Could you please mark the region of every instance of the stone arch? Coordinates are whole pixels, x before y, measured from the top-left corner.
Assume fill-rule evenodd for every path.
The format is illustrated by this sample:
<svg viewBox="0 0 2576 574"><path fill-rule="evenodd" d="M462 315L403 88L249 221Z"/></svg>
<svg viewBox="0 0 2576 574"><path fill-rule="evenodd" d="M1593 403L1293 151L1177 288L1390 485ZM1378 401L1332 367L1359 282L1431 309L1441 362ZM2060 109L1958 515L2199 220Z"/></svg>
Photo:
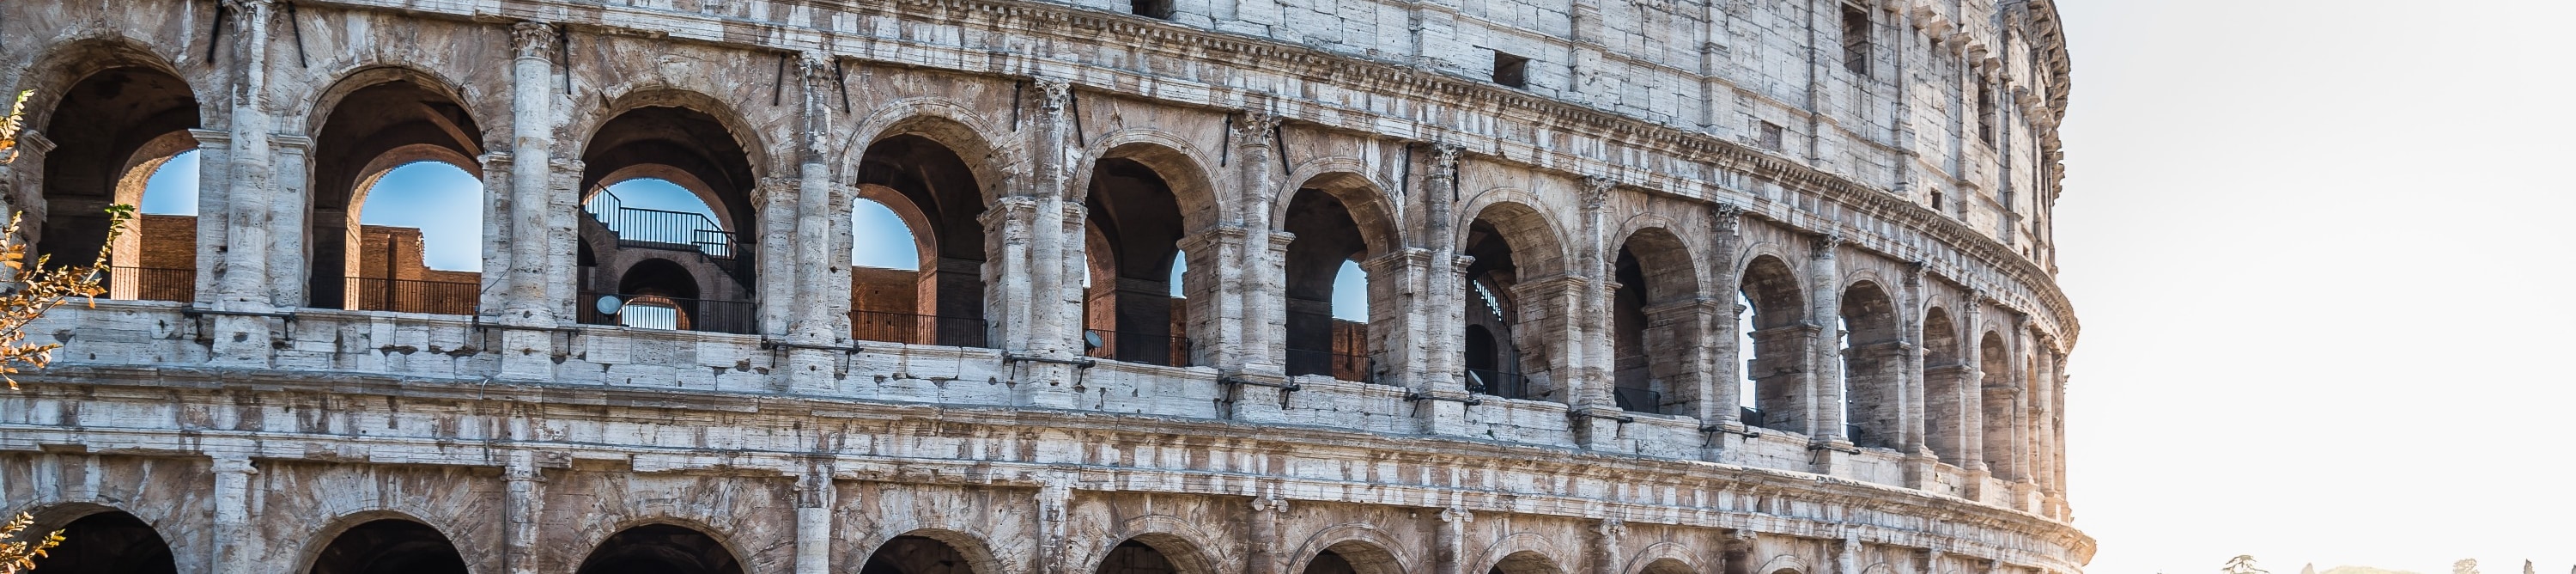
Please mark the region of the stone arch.
<svg viewBox="0 0 2576 574"><path fill-rule="evenodd" d="M1925 443L1941 461L1966 467L1964 457L1968 433L1963 427L1966 420L1966 379L1972 370L1961 359L1963 350L1959 328L1945 307L1929 306L1921 323L1924 359L1925 415Z"/></svg>
<svg viewBox="0 0 2576 574"><path fill-rule="evenodd" d="M788 193L764 176L768 159L760 132L749 129L735 110L699 93L669 89L639 90L612 101L576 152L582 171L576 221L581 245L591 253L594 265L581 270L587 292L618 283L629 267L656 258L685 264L701 281L702 296L692 330L753 333L763 326L755 304L763 283L756 257L766 217L755 205L765 193ZM717 217L634 208L604 191L612 177L653 173L698 195ZM579 305L585 324L616 324L615 318L587 304ZM592 297L624 294L593 293Z"/></svg>
<svg viewBox="0 0 2576 574"><path fill-rule="evenodd" d="M863 197L886 206L904 219L921 253L915 270L908 276L900 271L851 269L854 339L975 347L985 346L985 264L989 258L984 215L990 206L975 165L986 162L969 159L941 140L912 133L896 133L871 141L851 171ZM945 119L928 118L910 125L955 140L976 141L973 133L955 134L968 128ZM852 242L861 235L854 221L848 228Z"/></svg>
<svg viewBox="0 0 2576 574"><path fill-rule="evenodd" d="M1106 547L1096 548L1094 552L1101 562L1094 571L1109 574L1120 548L1132 543L1149 547L1178 574L1217 574L1226 570L1222 565L1237 562L1209 542L1217 539L1198 526L1174 516L1157 514L1136 517L1122 522L1104 539L1118 541Z"/></svg>
<svg viewBox="0 0 2576 574"><path fill-rule="evenodd" d="M850 136L839 149L834 165L855 167L874 143L897 136L912 135L937 143L964 159L980 188L982 201L989 204L1010 193L1015 175L1025 170L1027 160L1019 138L1007 136L1013 130L1003 129L969 106L952 100L930 97L914 97L876 105L867 116L856 120Z"/></svg>
<svg viewBox="0 0 2576 574"><path fill-rule="evenodd" d="M1625 574L1697 574L1702 572L1698 567L1699 560L1682 544L1667 541L1651 545L1634 554L1619 571Z"/></svg>
<svg viewBox="0 0 2576 574"><path fill-rule="evenodd" d="M598 134L622 117L646 108L678 108L705 115L722 128L723 142L739 148L750 171L749 182L770 176L777 166L772 163L776 144L766 139L769 134L759 129L733 104L724 99L690 89L659 85L637 88L609 100L605 105L595 108L580 107L559 129L555 155L559 158L582 158L586 163L596 149ZM589 178L578 189L591 190ZM595 165L586 165L587 169L600 169Z"/></svg>
<svg viewBox="0 0 2576 574"><path fill-rule="evenodd" d="M108 205L139 203L149 176L166 159L196 147L195 130L203 127L210 105L199 97L198 83L144 43L118 36L93 36L62 43L41 54L19 83L31 93L24 105L27 114L12 165L14 173L35 180L5 199L26 217L23 239L30 244L30 259L49 257L57 265L84 264L107 249ZM193 300L198 246L193 216L151 216L139 218L128 240L120 241L111 265L131 268L124 279L111 270L111 297Z"/></svg>
<svg viewBox="0 0 2576 574"><path fill-rule="evenodd" d="M35 56L17 79L17 86L8 92L12 99L21 91L30 91L22 124L28 131L41 133L52 121L70 89L83 79L106 70L128 67L148 68L181 80L191 93L209 93L221 96L219 71L193 66L185 70L171 63L184 60L187 56L163 52L161 44L107 32L98 32L78 36L51 43ZM219 99L198 101L197 115L219 121L226 119L227 104Z"/></svg>
<svg viewBox="0 0 2576 574"><path fill-rule="evenodd" d="M1306 539L1290 557L1291 561L1283 572L1294 574L1303 574L1313 565L1315 558L1328 551L1332 552L1348 563L1357 574L1405 574L1411 558L1400 551L1406 547L1395 542L1386 532L1364 523L1344 523L1321 529Z"/></svg>
<svg viewBox="0 0 2576 574"><path fill-rule="evenodd" d="M1486 567L1469 569L1468 572L1485 573L1499 571L1503 574L1566 574L1556 557L1571 555L1565 549L1560 547L1551 539L1532 532L1521 532L1505 536L1489 545L1479 555L1479 562Z"/></svg>
<svg viewBox="0 0 2576 574"><path fill-rule="evenodd" d="M301 570L312 574L384 574L384 564L400 565L394 574L468 574L471 569L452 539L439 529L413 516L390 510L378 510L349 515L334 520L310 540L297 563L306 566Z"/></svg>
<svg viewBox="0 0 2576 574"><path fill-rule="evenodd" d="M1284 185L1273 194L1271 221L1273 229L1284 230L1293 199L1305 190L1314 189L1330 194L1350 212L1359 232L1371 248L1370 256L1375 256L1406 245L1400 212L1403 208L1395 202L1388 190L1395 189L1392 184L1374 175L1368 162L1357 158L1336 156L1309 160L1290 171Z"/></svg>
<svg viewBox="0 0 2576 574"><path fill-rule="evenodd" d="M1376 260L1401 245L1387 200L1373 181L1357 171L1336 170L1316 174L1291 187L1295 190L1279 201L1273 225L1293 237L1286 250L1284 297L1288 375L1329 375L1341 380L1373 381L1374 367L1387 343L1374 325L1385 325L1397 320L1397 306L1372 304L1363 320L1353 324L1334 315L1333 306L1340 273L1352 263ZM1389 300L1400 296L1394 273L1376 273L1364 288L1370 301ZM1330 163L1322 167L1353 168L1360 167Z"/></svg>
<svg viewBox="0 0 2576 574"><path fill-rule="evenodd" d="M2019 367L2008 338L1996 330L1988 329L1979 336L1979 391L1983 426L1981 433L1983 461L1994 477L2006 480L2017 480L2024 477L2016 444L2019 436L2018 427L2022 415L2021 394L2011 383L2013 373Z"/></svg>
<svg viewBox="0 0 2576 574"><path fill-rule="evenodd" d="M1536 198L1518 190L1498 189L1479 194L1462 213L1473 214L1461 228L1461 253L1474 258L1466 273L1467 327L1482 327L1493 334L1499 356L1490 361L1499 368L1493 373L1469 372L1471 390L1508 398L1565 400L1550 377L1564 357L1573 296L1578 294L1568 270L1563 229L1532 203L1523 203ZM1483 363L1483 359L1471 357L1469 363Z"/></svg>
<svg viewBox="0 0 2576 574"><path fill-rule="evenodd" d="M169 539L161 535L160 528L125 510L95 503L62 503L29 511L37 519L28 533L65 532L64 542L34 563L45 572L64 574L124 574L137 572L158 574L176 572L176 561Z"/></svg>
<svg viewBox="0 0 2576 574"><path fill-rule="evenodd" d="M1096 550L1092 553L1100 557L1092 571L1097 574L1218 574L1221 570L1202 544L1171 531L1149 531L1122 538L1106 548Z"/></svg>
<svg viewBox="0 0 2576 574"><path fill-rule="evenodd" d="M1839 350L1842 364L1844 408L1851 441L1858 446L1874 448L1897 448L1905 446L1907 439L1903 415L1906 405L1903 375L1907 342L1903 335L1896 302L1885 285L1872 278L1848 281L1839 300L1844 344Z"/></svg>
<svg viewBox="0 0 2576 574"><path fill-rule="evenodd" d="M694 522L664 517L623 520L590 544L574 574L609 574L637 570L639 566L670 574L744 574L742 554L713 529Z"/></svg>
<svg viewBox="0 0 2576 574"><path fill-rule="evenodd" d="M1752 571L1755 574L1803 574L1814 571L1812 567L1805 559L1793 554L1781 554L1767 561L1760 567Z"/></svg>
<svg viewBox="0 0 2576 574"><path fill-rule="evenodd" d="M487 133L454 89L437 75L407 67L375 66L352 71L319 92L309 117L302 120L313 145L306 155L306 210L304 237L305 304L312 307L470 314L481 287L479 274L434 271L418 261L426 245L416 231L393 228L368 229L361 224L361 212L377 180L394 168L425 161L447 163L480 180ZM486 202L477 201L452 207L485 217ZM477 248L490 239L477 235Z"/></svg>
<svg viewBox="0 0 2576 574"><path fill-rule="evenodd" d="M1752 342L1744 373L1750 383L1753 408L1744 422L1751 426L1791 432L1808 432L1810 390L1809 345L1821 326L1810 320L1801 273L1768 245L1759 247L1736 276L1740 278L1739 302L1750 304L1749 338Z"/></svg>
<svg viewBox="0 0 2576 574"><path fill-rule="evenodd" d="M934 528L924 528L906 532L877 541L869 550L859 569L860 574L999 574L1005 570L989 546L980 538L960 531Z"/></svg>
<svg viewBox="0 0 2576 574"><path fill-rule="evenodd" d="M1668 220L1636 227L1617 244L1612 263L1612 278L1617 284L1612 294L1611 325L1614 398L1622 410L1675 415L1698 400L1699 379L1706 370L1699 364L1700 340L1707 331L1704 307L1697 305L1703 290L1692 249L1666 225Z"/></svg>
<svg viewBox="0 0 2576 574"><path fill-rule="evenodd" d="M1094 277L1086 295L1087 325L1098 331L1105 344L1090 351L1092 356L1139 363L1178 366L1207 364L1211 348L1191 344L1191 332L1204 333L1215 324L1216 263L1212 233L1204 233L1215 224L1221 198L1191 147L1170 140L1167 134L1142 130L1127 130L1104 136L1100 152L1079 171L1088 233L1098 232L1108 252L1085 251L1096 263L1104 256L1114 256L1114 277ZM1186 258L1179 301L1172 296L1172 265Z"/></svg>

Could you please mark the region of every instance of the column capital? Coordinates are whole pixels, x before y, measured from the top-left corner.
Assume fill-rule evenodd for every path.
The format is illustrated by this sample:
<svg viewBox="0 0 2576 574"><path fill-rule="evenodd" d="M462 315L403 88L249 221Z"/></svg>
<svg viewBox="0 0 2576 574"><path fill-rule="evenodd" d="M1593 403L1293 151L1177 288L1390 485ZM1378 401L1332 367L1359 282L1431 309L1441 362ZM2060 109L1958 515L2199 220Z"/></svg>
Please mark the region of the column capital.
<svg viewBox="0 0 2576 574"><path fill-rule="evenodd" d="M1442 522L1452 524L1461 524L1474 521L1474 513L1461 507L1447 507L1440 512L1439 518Z"/></svg>
<svg viewBox="0 0 2576 574"><path fill-rule="evenodd" d="M1443 142L1433 142L1431 146L1431 166L1433 170L1432 177L1445 179L1452 177L1459 164L1464 148L1458 144Z"/></svg>
<svg viewBox="0 0 2576 574"><path fill-rule="evenodd" d="M1737 234L1740 230L1740 224L1741 217L1745 210L1742 206L1729 203L1716 203L1713 208L1712 227L1720 236L1729 236Z"/></svg>
<svg viewBox="0 0 2576 574"><path fill-rule="evenodd" d="M1250 503L1250 509L1257 513L1285 513L1288 508L1288 501L1274 494L1269 494L1253 498Z"/></svg>
<svg viewBox="0 0 2576 574"><path fill-rule="evenodd" d="M1584 177L1584 188L1582 192L1582 208L1589 211L1596 211L1603 208L1611 190L1617 186L1617 181L1611 177L1599 175L1593 175Z"/></svg>
<svg viewBox="0 0 2576 574"><path fill-rule="evenodd" d="M1817 235L1813 247L1813 257L1820 259L1832 258L1835 254L1838 247L1846 240L1840 231L1831 231Z"/></svg>
<svg viewBox="0 0 2576 574"><path fill-rule="evenodd" d="M1249 108L1235 111L1235 116L1239 117L1240 121L1230 121L1231 135L1236 138L1238 145L1248 148L1266 148L1270 146L1276 132L1284 122L1284 118L1265 109Z"/></svg>
<svg viewBox="0 0 2576 574"><path fill-rule="evenodd" d="M1057 78L1038 77L1031 80L1039 92L1040 101L1039 105L1041 111L1049 113L1060 113L1065 109L1072 96L1072 87L1069 81Z"/></svg>
<svg viewBox="0 0 2576 574"><path fill-rule="evenodd" d="M533 21L521 21L512 25L511 34L515 57L525 59L547 59L547 51L553 48L557 41L559 32L554 25Z"/></svg>

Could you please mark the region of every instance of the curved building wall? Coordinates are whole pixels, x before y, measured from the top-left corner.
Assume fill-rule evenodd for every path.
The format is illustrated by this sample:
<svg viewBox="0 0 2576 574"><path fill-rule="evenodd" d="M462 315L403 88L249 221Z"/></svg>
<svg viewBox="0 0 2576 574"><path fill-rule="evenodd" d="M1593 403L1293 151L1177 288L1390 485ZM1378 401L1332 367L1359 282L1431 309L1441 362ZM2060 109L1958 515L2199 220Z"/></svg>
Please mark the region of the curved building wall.
<svg viewBox="0 0 2576 574"><path fill-rule="evenodd" d="M1547 574L2080 572L2094 543L2072 526L2062 461L2064 367L2079 326L2055 280L2050 230L2068 66L2047 1L1370 2L811 2L737 0L34 2L0 4L0 87L29 91L27 132L0 185L40 252L96 250L91 209L140 196L134 170L193 147L204 164L195 227L143 236L143 252L195 250L194 268L123 270L115 300L58 310L31 331L65 344L56 365L0 399L0 498L47 526L146 524L180 573L333 572L387 541L442 539L468 572L581 572L684 555L709 572L927 574ZM422 159L460 164L484 185L482 261L472 303L413 309L340 298L336 236L364 183L391 166ZM720 214L678 239L641 234L597 205L607 183L661 177L700 195ZM906 278L850 267L854 201L886 203L920 239L921 270ZM1317 292L1342 260L1366 270L1367 321L1330 321ZM681 318L647 325L601 306L602 297Z"/></svg>

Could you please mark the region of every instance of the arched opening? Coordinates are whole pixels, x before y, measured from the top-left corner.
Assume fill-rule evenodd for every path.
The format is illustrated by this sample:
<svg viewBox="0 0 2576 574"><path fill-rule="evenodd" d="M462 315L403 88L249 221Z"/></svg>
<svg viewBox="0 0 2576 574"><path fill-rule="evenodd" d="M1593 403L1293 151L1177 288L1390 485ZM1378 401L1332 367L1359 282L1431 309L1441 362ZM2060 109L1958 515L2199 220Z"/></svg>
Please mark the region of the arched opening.
<svg viewBox="0 0 2576 574"><path fill-rule="evenodd" d="M1905 365L1903 338L1899 329L1893 299L1875 282L1861 281L1848 285L1840 299L1840 319L1843 325L1841 350L1846 437L1857 446L1873 448L1896 448L1904 444L1902 373Z"/></svg>
<svg viewBox="0 0 2576 574"><path fill-rule="evenodd" d="M310 569L310 574L465 574L468 570L461 556L448 538L430 526L406 520L384 519L359 524L340 534L317 555Z"/></svg>
<svg viewBox="0 0 2576 574"><path fill-rule="evenodd" d="M1171 560L1159 549L1142 541L1131 539L1119 544L1110 551L1096 570L1096 574L1176 574L1180 571Z"/></svg>
<svg viewBox="0 0 2576 574"><path fill-rule="evenodd" d="M621 291L632 267L658 260L688 269L687 276L702 278L694 299L670 302L686 320L677 329L747 334L758 332L756 238L761 234L751 201L757 178L744 143L716 117L700 110L671 106L648 106L627 110L602 125L585 148L582 189L587 190L578 220L580 243L592 262L579 273L584 324L625 324L620 312L626 303L651 295Z"/></svg>
<svg viewBox="0 0 2576 574"><path fill-rule="evenodd" d="M1488 574L1563 574L1562 570L1552 561L1536 552L1524 550L1507 555L1490 568Z"/></svg>
<svg viewBox="0 0 2576 574"><path fill-rule="evenodd" d="M143 203L152 179L176 156L195 150L197 142L188 130L200 127L199 105L187 83L156 64L128 63L108 66L84 76L61 94L43 126L21 137L16 166L41 165L42 201L25 206L27 240L33 244L30 260L47 257L54 266L87 265L104 251L110 251L109 297L122 299L193 301L198 247L194 204L142 215L112 249L108 242L109 205ZM172 193L193 192L194 182L166 181Z"/></svg>
<svg viewBox="0 0 2576 574"><path fill-rule="evenodd" d="M604 299L600 311L615 316L618 326L672 330L691 330L696 328L699 318L704 317L699 283L687 266L664 258L642 260L631 266L617 284L621 297L613 309Z"/></svg>
<svg viewBox="0 0 2576 574"><path fill-rule="evenodd" d="M861 340L974 347L987 345L984 300L985 233L979 219L987 207L980 186L969 166L950 148L920 135L897 135L872 143L863 155L857 176L860 204L853 209L852 337ZM891 257L897 249L912 253L911 261L899 265ZM863 253L875 265L861 264Z"/></svg>
<svg viewBox="0 0 2576 574"><path fill-rule="evenodd" d="M859 574L975 574L972 565L964 554L950 544L928 537L907 535L893 538L873 552L861 568Z"/></svg>
<svg viewBox="0 0 2576 574"><path fill-rule="evenodd" d="M1185 232L1182 207L1169 182L1158 171L1132 158L1110 157L1098 161L1093 170L1086 202L1091 264L1094 273L1086 288L1086 338L1090 356L1139 363L1176 366L1193 365L1186 294L1198 293L1213 286L1175 284L1174 277L1185 277L1186 255L1178 244Z"/></svg>
<svg viewBox="0 0 2576 574"><path fill-rule="evenodd" d="M633 572L649 572L659 574L742 574L742 568L735 556L716 539L690 528L666 524L651 524L626 529L608 538L581 563L575 574L623 574Z"/></svg>
<svg viewBox="0 0 2576 574"><path fill-rule="evenodd" d="M1744 371L1751 382L1750 408L1743 417L1746 425L1790 432L1806 432L1811 416L1807 411L1808 367L1808 341L1821 327L1807 320L1805 299L1794 271L1782 260L1767 255L1755 258L1744 270L1739 302L1749 307L1750 329L1744 331L1752 349Z"/></svg>
<svg viewBox="0 0 2576 574"><path fill-rule="evenodd" d="M1680 560L1672 558L1661 558L1650 563L1640 571L1640 574L1697 574L1690 566Z"/></svg>
<svg viewBox="0 0 2576 574"><path fill-rule="evenodd" d="M1393 554L1381 547L1369 543L1353 540L1347 540L1332 545L1309 559L1299 574L1402 574L1402 569Z"/></svg>
<svg viewBox="0 0 2576 574"><path fill-rule="evenodd" d="M194 301L194 279L196 264L196 227L202 166L201 154L192 148L169 157L140 164L133 175L147 175L132 229L112 241L108 286L110 299L173 301Z"/></svg>
<svg viewBox="0 0 2576 574"><path fill-rule="evenodd" d="M1342 197L1367 197L1370 191L1356 176L1342 175L1318 178L1294 193L1282 218L1284 230L1294 236L1285 253L1286 368L1289 375L1329 375L1341 380L1375 381L1368 275L1357 263L1383 253L1378 243L1372 241Z"/></svg>
<svg viewBox="0 0 2576 574"><path fill-rule="evenodd" d="M308 254L307 305L315 307L466 315L476 313L479 298L484 204L479 174L483 132L464 108L449 94L391 70L377 70L348 81L353 83L374 82L341 95L322 122L313 144L313 174L306 239Z"/></svg>
<svg viewBox="0 0 2576 574"><path fill-rule="evenodd" d="M1934 308L1927 313L1923 328L1926 395L1925 415L1926 445L1943 461L1954 465L1967 466L1962 456L1966 451L1965 406L1969 397L1963 393L1963 381L1969 371L1960 358L1960 337L1958 328L1944 309Z"/></svg>
<svg viewBox="0 0 2576 574"><path fill-rule="evenodd" d="M1663 229L1651 228L1639 231L1619 248L1612 270L1617 285L1612 294L1612 325L1614 360L1614 398L1623 410L1663 414L1676 413L1697 400L1699 370L1690 366L1700 351L1700 306L1696 305L1698 285L1689 253L1676 236Z"/></svg>
<svg viewBox="0 0 2576 574"><path fill-rule="evenodd" d="M1517 204L1498 204L1486 207L1470 224L1462 243L1465 255L1475 258L1467 270L1465 328L1481 327L1493 340L1491 358L1467 357L1467 364L1492 364L1492 370L1468 369L1468 390L1513 399L1560 399L1546 374L1551 373L1554 346L1563 343L1549 335L1565 328L1565 313L1554 311L1571 305L1565 298L1571 294L1558 268L1562 262L1553 233L1536 210Z"/></svg>
<svg viewBox="0 0 2576 574"><path fill-rule="evenodd" d="M133 515L118 511L106 511L81 517L63 527L64 542L47 552L49 556L35 560L36 571L51 574L175 574L176 568L170 548L156 530Z"/></svg>
<svg viewBox="0 0 2576 574"><path fill-rule="evenodd" d="M1995 478L2014 480L2021 478L2021 469L2014 463L2018 460L2015 440L2020 408L2014 387L2009 381L2015 367L2008 345L2000 334L1990 331L1984 334L1979 344L1980 390L1983 425L1981 450L1987 467Z"/></svg>

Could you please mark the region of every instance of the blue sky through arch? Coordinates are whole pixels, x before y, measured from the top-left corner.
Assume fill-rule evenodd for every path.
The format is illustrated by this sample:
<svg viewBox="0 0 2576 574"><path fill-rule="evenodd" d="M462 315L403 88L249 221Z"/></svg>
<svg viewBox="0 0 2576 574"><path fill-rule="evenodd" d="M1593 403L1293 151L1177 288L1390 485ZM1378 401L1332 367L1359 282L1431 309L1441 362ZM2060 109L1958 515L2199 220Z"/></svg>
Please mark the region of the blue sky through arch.
<svg viewBox="0 0 2576 574"><path fill-rule="evenodd" d="M144 194L137 207L143 214L195 216L198 211L200 171L197 150L189 150L172 157L165 162L148 178Z"/></svg>
<svg viewBox="0 0 2576 574"><path fill-rule="evenodd" d="M361 225L419 228L423 235L423 263L429 269L480 272L483 225L482 183L462 169L443 162L424 161L402 165L388 171L367 191L365 203L359 207Z"/></svg>

